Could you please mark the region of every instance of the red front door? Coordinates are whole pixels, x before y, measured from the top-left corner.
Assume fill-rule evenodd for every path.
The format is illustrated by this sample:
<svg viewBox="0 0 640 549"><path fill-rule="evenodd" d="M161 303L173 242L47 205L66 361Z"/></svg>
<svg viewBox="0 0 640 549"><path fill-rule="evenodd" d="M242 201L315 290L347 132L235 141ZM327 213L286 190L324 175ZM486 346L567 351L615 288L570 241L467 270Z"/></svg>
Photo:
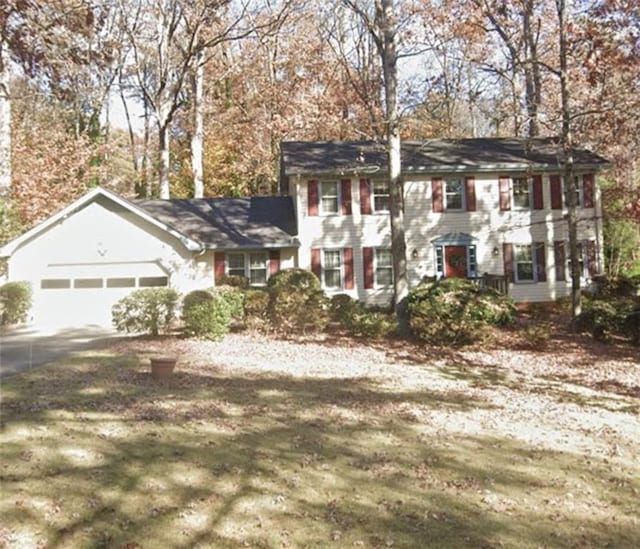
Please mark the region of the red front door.
<svg viewBox="0 0 640 549"><path fill-rule="evenodd" d="M444 251L444 260L445 266L444 271L444 276L446 277L467 278L467 258L466 260L467 253L466 246L445 246Z"/></svg>

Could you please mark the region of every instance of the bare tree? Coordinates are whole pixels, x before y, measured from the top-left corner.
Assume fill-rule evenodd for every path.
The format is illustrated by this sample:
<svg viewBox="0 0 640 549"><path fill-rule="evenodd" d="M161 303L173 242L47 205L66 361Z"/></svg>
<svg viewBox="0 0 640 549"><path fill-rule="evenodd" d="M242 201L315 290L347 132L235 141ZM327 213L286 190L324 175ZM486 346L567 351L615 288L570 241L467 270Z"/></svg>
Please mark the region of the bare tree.
<svg viewBox="0 0 640 549"><path fill-rule="evenodd" d="M408 287L403 202L403 182L401 174L401 157L400 118L398 108L398 52L397 48L398 32L398 17L394 0L374 0L373 16L364 9L361 3L350 0L343 0L345 4L362 18L376 45L382 66L385 104L385 124L388 158L390 197L390 217L394 280L394 306L399 323L400 333L408 332L408 312L406 308L406 300L408 293Z"/></svg>

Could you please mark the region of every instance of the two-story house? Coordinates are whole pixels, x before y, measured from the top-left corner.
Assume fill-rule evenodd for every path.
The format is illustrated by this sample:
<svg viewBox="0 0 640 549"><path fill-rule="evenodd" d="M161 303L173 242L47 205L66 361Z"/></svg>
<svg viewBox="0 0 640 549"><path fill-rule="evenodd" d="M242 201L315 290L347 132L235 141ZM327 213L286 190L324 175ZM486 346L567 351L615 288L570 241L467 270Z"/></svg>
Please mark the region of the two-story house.
<svg viewBox="0 0 640 549"><path fill-rule="evenodd" d="M34 291L33 323L49 325L109 324L111 305L138 287L171 286L182 292L214 285L225 274L246 276L254 286L264 286L271 275L284 267L303 267L317 274L327 294L346 293L368 303L387 304L393 295L386 151L381 143L359 142L282 142L280 196L267 197L154 200L129 200L102 188L95 189L0 249L0 258L5 261L4 280L29 280ZM402 173L404 184L404 213L409 281L414 286L425 277L480 277L487 273L508 280L505 289L518 301L549 301L570 293L567 222L567 198L563 185L562 150L553 139L494 139L408 141L402 144ZM595 175L609 164L604 158L577 148L573 153L579 215L578 236L584 282L602 269L601 203Z"/></svg>

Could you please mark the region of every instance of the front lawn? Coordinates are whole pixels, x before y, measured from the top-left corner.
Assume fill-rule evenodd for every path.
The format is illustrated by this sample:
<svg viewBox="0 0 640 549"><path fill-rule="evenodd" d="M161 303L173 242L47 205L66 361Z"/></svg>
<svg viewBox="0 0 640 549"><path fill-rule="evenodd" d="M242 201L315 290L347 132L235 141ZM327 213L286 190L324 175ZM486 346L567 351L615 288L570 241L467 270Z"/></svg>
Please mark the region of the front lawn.
<svg viewBox="0 0 640 549"><path fill-rule="evenodd" d="M0 434L0 547L405 547L640 547L640 368L634 348L620 347L599 353L576 345L544 352L507 349L447 351L398 344L372 346L350 340L286 341L235 333L216 343L154 338L126 340L2 381L2 430ZM171 353L181 357L177 372L171 381L153 381L148 373L148 356Z"/></svg>

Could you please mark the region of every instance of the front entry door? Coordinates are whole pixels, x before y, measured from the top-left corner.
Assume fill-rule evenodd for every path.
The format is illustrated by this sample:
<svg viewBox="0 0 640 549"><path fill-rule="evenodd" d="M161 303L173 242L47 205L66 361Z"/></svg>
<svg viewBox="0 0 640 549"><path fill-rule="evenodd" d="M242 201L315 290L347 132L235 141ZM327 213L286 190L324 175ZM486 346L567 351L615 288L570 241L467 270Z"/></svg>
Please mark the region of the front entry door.
<svg viewBox="0 0 640 549"><path fill-rule="evenodd" d="M444 246L444 258L445 268L444 277L467 278L467 253L466 246Z"/></svg>

